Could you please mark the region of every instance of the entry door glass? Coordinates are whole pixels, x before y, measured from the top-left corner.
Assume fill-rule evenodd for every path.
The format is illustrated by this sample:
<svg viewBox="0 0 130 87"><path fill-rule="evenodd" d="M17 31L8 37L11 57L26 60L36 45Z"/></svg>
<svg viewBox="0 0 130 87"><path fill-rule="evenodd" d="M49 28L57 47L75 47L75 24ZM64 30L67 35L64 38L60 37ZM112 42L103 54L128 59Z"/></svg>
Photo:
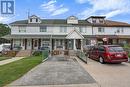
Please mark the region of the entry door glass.
<svg viewBox="0 0 130 87"><path fill-rule="evenodd" d="M31 49L31 40L27 40L27 49Z"/></svg>
<svg viewBox="0 0 130 87"><path fill-rule="evenodd" d="M73 40L68 40L68 47L71 51L73 48Z"/></svg>

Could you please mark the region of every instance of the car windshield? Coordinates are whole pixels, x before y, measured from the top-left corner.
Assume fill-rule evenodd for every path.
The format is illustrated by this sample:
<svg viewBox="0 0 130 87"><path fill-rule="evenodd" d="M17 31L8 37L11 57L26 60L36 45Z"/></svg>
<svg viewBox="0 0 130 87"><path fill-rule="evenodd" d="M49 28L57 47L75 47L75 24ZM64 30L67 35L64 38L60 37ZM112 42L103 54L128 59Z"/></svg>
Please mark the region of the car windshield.
<svg viewBox="0 0 130 87"><path fill-rule="evenodd" d="M109 47L109 52L123 52L125 50L121 47L113 46L114 47Z"/></svg>

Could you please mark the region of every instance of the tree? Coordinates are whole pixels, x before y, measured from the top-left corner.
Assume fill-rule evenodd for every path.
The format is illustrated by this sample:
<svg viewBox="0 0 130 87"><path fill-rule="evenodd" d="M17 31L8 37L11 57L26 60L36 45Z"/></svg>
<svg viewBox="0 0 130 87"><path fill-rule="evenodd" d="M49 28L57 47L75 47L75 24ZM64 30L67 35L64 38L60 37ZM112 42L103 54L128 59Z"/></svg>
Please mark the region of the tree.
<svg viewBox="0 0 130 87"><path fill-rule="evenodd" d="M0 23L0 41L0 45L2 43L6 43L10 41L2 38L1 37L2 37L6 35L10 34L11 29L9 27L7 24L4 24Z"/></svg>

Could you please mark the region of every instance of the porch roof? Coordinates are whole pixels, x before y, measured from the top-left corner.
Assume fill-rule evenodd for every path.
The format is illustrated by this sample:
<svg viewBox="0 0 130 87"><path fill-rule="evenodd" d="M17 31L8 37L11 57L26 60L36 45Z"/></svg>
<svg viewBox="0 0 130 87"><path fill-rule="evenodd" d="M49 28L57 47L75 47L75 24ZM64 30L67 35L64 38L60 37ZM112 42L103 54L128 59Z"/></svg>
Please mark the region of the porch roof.
<svg viewBox="0 0 130 87"><path fill-rule="evenodd" d="M65 39L66 35L5 35L7 36L3 36L2 38L9 39L21 39L32 38L36 39L39 38L46 38L50 39L48 38L59 39Z"/></svg>
<svg viewBox="0 0 130 87"><path fill-rule="evenodd" d="M48 39L52 37L52 39L66 39L66 36L68 35L5 35L7 36L3 36L2 38L9 39L25 39L30 38L34 39L33 38L35 39L44 38L42 39L47 38ZM84 39L89 38L102 38L106 37L111 38L130 38L130 35L83 35Z"/></svg>
<svg viewBox="0 0 130 87"><path fill-rule="evenodd" d="M74 29L74 30L69 33L66 37L66 39L84 39L84 38L81 33Z"/></svg>

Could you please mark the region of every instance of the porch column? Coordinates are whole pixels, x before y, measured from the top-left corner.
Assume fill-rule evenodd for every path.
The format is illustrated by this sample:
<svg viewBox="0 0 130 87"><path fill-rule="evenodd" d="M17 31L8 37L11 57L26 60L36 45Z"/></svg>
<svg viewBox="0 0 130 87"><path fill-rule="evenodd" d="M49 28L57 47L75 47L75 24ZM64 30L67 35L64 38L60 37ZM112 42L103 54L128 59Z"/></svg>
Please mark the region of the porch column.
<svg viewBox="0 0 130 87"><path fill-rule="evenodd" d="M38 39L38 49L40 49L41 45L41 39Z"/></svg>
<svg viewBox="0 0 130 87"><path fill-rule="evenodd" d="M65 40L64 38L62 44L63 42L63 50L65 50Z"/></svg>
<svg viewBox="0 0 130 87"><path fill-rule="evenodd" d="M50 39L50 51L52 51L52 36Z"/></svg>
<svg viewBox="0 0 130 87"><path fill-rule="evenodd" d="M25 51L27 48L27 39L25 39Z"/></svg>
<svg viewBox="0 0 130 87"><path fill-rule="evenodd" d="M32 51L34 48L33 49L34 46L34 40L32 38Z"/></svg>
<svg viewBox="0 0 130 87"><path fill-rule="evenodd" d="M13 50L13 39L11 39L11 46L10 50Z"/></svg>
<svg viewBox="0 0 130 87"><path fill-rule="evenodd" d="M56 39L54 39L54 50L56 50Z"/></svg>
<svg viewBox="0 0 130 87"><path fill-rule="evenodd" d="M77 50L76 47L76 39L74 39L73 49L76 50Z"/></svg>
<svg viewBox="0 0 130 87"><path fill-rule="evenodd" d="M81 39L81 51L83 51L83 39Z"/></svg>

